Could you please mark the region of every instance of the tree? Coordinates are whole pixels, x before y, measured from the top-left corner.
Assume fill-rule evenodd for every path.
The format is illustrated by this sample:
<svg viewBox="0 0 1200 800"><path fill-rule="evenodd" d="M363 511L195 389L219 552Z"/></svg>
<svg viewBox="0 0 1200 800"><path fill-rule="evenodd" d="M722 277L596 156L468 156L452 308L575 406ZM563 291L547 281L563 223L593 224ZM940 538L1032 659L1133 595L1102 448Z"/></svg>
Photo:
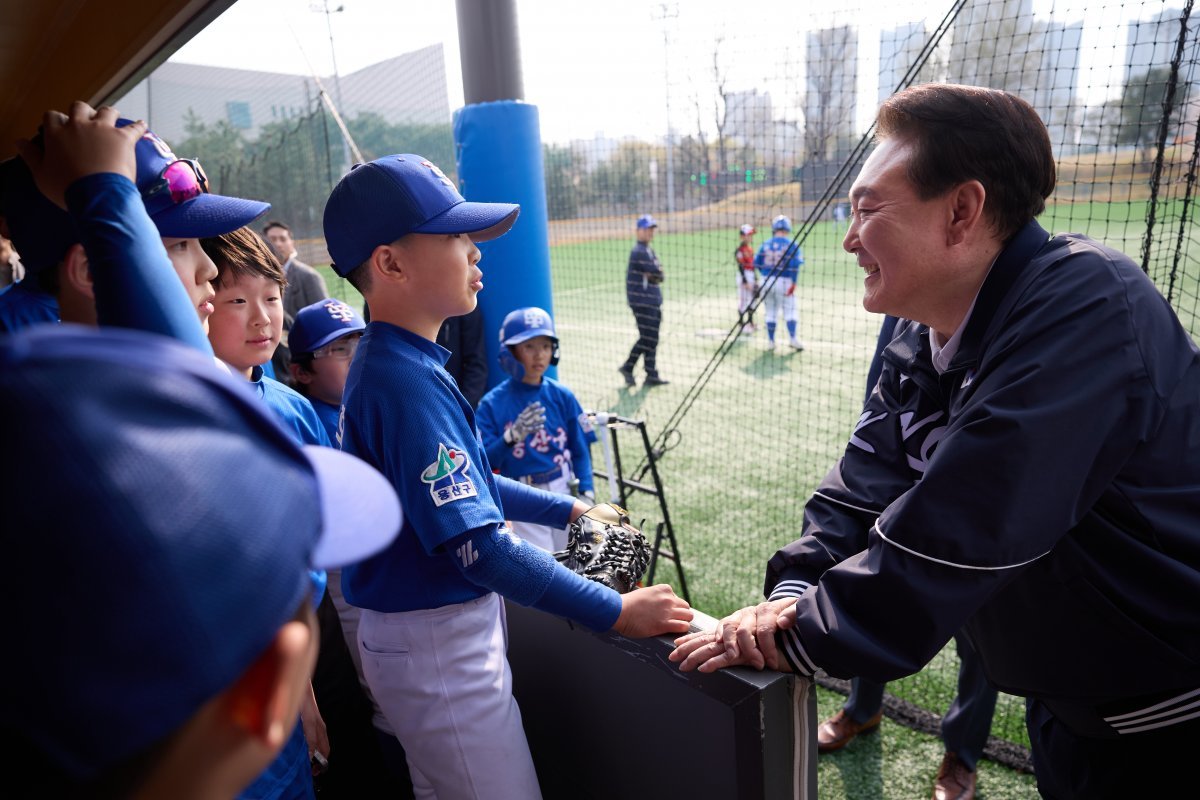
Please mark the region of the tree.
<svg viewBox="0 0 1200 800"><path fill-rule="evenodd" d="M215 192L229 191L223 187L224 179L235 172L245 156L246 143L240 130L235 128L225 120L221 120L210 126L203 122L190 106L184 117L185 139L172 144L174 152L184 158L194 158L200 161L209 178L211 190Z"/></svg>
<svg viewBox="0 0 1200 800"><path fill-rule="evenodd" d="M373 160L382 156L402 152L420 154L439 166L451 177L455 172L455 155L451 124L420 124L390 123L376 112L361 112L347 122L347 128L366 161Z"/></svg>
<svg viewBox="0 0 1200 800"><path fill-rule="evenodd" d="M653 154L651 146L643 142L629 141L621 144L612 158L596 167L591 173L587 182L590 195L598 202L608 206L616 206L621 211L634 212L643 206L648 197L650 188L649 163Z"/></svg>
<svg viewBox="0 0 1200 800"><path fill-rule="evenodd" d="M1119 104L1120 118L1116 135L1116 144L1133 145L1145 149L1158 141L1171 81L1171 70L1169 66L1161 66L1131 77L1124 87ZM1174 94L1169 111L1168 125L1178 122L1180 109L1188 102L1189 87L1177 74ZM1169 145L1174 139L1175 131L1169 126L1166 141Z"/></svg>
<svg viewBox="0 0 1200 800"><path fill-rule="evenodd" d="M857 37L855 29L849 26L841 26L809 32L806 62L808 73L804 105L805 117L805 142L807 161L825 164L838 160L838 143L852 139L856 97L857 73Z"/></svg>
<svg viewBox="0 0 1200 800"><path fill-rule="evenodd" d="M573 151L568 147L545 144L543 148L544 166L548 212L549 219L573 219L578 216L579 202L583 180L582 166L578 164Z"/></svg>

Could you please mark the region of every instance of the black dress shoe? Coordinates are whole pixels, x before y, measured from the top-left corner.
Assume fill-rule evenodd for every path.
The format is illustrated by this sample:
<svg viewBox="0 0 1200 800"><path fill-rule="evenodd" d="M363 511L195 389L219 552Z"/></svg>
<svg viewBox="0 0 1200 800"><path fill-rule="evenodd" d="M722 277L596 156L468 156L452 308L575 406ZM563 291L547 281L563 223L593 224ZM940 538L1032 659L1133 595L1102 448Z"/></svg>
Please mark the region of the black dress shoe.
<svg viewBox="0 0 1200 800"><path fill-rule="evenodd" d="M622 366L618 370L624 378L626 386L632 387L635 386L635 381L632 369Z"/></svg>
<svg viewBox="0 0 1200 800"><path fill-rule="evenodd" d="M669 381L657 375L651 375L646 378L644 382L644 386L652 387L656 386L667 385Z"/></svg>

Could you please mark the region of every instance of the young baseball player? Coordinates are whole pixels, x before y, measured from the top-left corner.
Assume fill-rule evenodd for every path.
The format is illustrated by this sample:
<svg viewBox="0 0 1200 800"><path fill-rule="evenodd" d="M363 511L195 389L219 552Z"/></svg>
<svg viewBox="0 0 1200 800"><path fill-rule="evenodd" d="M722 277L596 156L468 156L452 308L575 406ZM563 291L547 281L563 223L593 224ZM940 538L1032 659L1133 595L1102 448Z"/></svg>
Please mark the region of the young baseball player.
<svg viewBox="0 0 1200 800"><path fill-rule="evenodd" d="M782 316L788 333L790 346L797 351L803 351L804 345L797 337L797 319L796 302L794 293L800 265L804 263L803 255L798 246L793 247L790 237L791 221L786 215L778 215L772 223L772 238L762 244L753 262L761 273L768 292L765 297L765 313L768 338L768 349L775 350L775 336L778 317Z"/></svg>
<svg viewBox="0 0 1200 800"><path fill-rule="evenodd" d="M752 334L755 330L753 319L753 310L748 310L758 286L754 258L755 254L751 243L756 230L751 224L742 224L739 230L740 242L734 254L737 265L737 285L739 318L742 323L742 333Z"/></svg>
<svg viewBox="0 0 1200 800"><path fill-rule="evenodd" d="M229 219L245 212L245 201L207 196L201 202L186 193L188 185L168 162L157 179L147 180L140 197L130 191L138 168L145 166L144 123L116 126L116 112L109 108L94 112L86 104L75 103L70 117L49 111L45 119L45 153L25 145L23 153L48 196L68 206L87 251L95 298L94 319L102 324L136 328L171 336L206 354L211 371L211 350L200 326L196 307L166 265L170 263L147 212L155 216L155 224L194 228L229 225ZM248 791L248 797L276 796L282 788L312 796L305 736L294 713L284 748ZM194 239L179 242L175 263L212 265ZM324 573L312 574L313 596L323 591ZM317 726L319 718L314 703L309 718ZM166 147L151 138L155 153ZM185 175L200 176L197 168L189 167ZM212 290L204 279L204 291L211 297ZM311 687L305 694L306 704L311 702ZM156 365L170 372L169 365Z"/></svg>
<svg viewBox="0 0 1200 800"><path fill-rule="evenodd" d="M620 595L561 566L547 553L510 533L505 518L561 527L586 511L586 504L495 475L478 437L473 410L442 366L448 355L434 340L445 318L470 312L483 285L478 243L503 235L517 218L517 205L466 202L439 168L419 155L400 154L357 165L334 187L324 212L324 232L334 268L364 295L372 316L351 366L343 399L342 448L376 466L393 482L405 508L405 527L392 548L342 571L346 600L362 609L359 643L365 678L406 752L417 797L537 799L540 791L513 694L500 595L600 630L611 629L635 637L686 629L692 611L664 584Z"/></svg>
<svg viewBox="0 0 1200 800"><path fill-rule="evenodd" d="M17 246L35 253L43 285L53 287L63 321L123 325L185 338L206 351L210 349L202 331L189 324L181 328L171 313L179 305L177 285L185 287L192 314L204 321L211 310L213 265L200 248L198 238L222 234L263 214L270 204L211 194L198 161L177 158L168 145L138 122L120 119L113 108L94 109L78 101L66 115L51 110L43 119L42 141L20 143L21 160L5 166L4 214ZM134 170L130 173L111 160L116 151L127 147L134 140ZM108 162L103 172L95 168Z"/></svg>
<svg viewBox="0 0 1200 800"><path fill-rule="evenodd" d="M291 349L290 373L296 390L310 401L331 442L335 442L343 392L350 364L365 327L365 322L352 308L340 300L328 299L318 301L299 310L295 316L289 338Z"/></svg>
<svg viewBox="0 0 1200 800"><path fill-rule="evenodd" d="M476 420L490 462L501 474L547 491L593 498L593 481L589 445L597 440L589 419L568 387L545 375L546 369L559 362L559 343L551 316L541 308L527 307L509 312L500 328L500 365L511 377L489 391L480 402ZM512 532L550 552L566 548L568 530L514 521Z"/></svg>
<svg viewBox="0 0 1200 800"><path fill-rule="evenodd" d="M21 564L7 582L22 598L37 598L37 614L15 614L5 633L11 650L0 686L0 735L6 756L20 765L22 793L39 797L128 797L231 798L272 762L292 730L316 652L309 572L361 559L385 545L400 530L400 506L387 480L358 460L326 448L300 448L210 357L172 339L138 331L65 325L37 327L0 340L0 416L23 423L8 429L9 445L20 455L21 469L5 469L0 498L6 517L6 552ZM51 573L63 579L48 592L44 577Z"/></svg>
<svg viewBox="0 0 1200 800"><path fill-rule="evenodd" d="M291 388L263 374L263 365L269 362L282 335L283 317L282 297L285 279L279 264L260 237L248 228L240 228L222 236L204 239L201 244L217 268L216 292L209 324L209 338L216 356L252 383L257 394L297 436L301 443L333 446L325 429L309 401Z"/></svg>

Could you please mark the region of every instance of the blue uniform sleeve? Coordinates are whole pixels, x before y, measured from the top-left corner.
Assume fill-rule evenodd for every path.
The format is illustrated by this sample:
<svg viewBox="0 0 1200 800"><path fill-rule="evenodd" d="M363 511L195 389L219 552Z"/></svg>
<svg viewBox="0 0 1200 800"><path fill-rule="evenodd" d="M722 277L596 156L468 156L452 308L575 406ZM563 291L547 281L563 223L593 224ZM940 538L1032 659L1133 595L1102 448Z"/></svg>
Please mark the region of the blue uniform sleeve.
<svg viewBox="0 0 1200 800"><path fill-rule="evenodd" d="M147 213L135 185L126 177L111 172L84 176L66 190L67 207L75 221L87 254L93 281L98 322L103 325L131 328L171 336L211 356L211 346L201 326L197 311L180 281L164 248L159 233Z"/></svg>
<svg viewBox="0 0 1200 800"><path fill-rule="evenodd" d="M570 514L574 506L574 497L547 491L533 487L498 474L495 479L506 517L513 520L562 528L569 524Z"/></svg>
<svg viewBox="0 0 1200 800"><path fill-rule="evenodd" d="M764 255L766 249L767 243L763 243L760 247L755 256L753 262L755 266L760 267L765 266Z"/></svg>
<svg viewBox="0 0 1200 800"><path fill-rule="evenodd" d="M450 543L448 557L454 559L456 565L467 579L484 588L497 593L522 605L574 620L596 631L609 630L615 625L622 607L622 600L618 593L598 583L582 577L562 566L548 553L513 535L505 529L488 526L470 532Z"/></svg>

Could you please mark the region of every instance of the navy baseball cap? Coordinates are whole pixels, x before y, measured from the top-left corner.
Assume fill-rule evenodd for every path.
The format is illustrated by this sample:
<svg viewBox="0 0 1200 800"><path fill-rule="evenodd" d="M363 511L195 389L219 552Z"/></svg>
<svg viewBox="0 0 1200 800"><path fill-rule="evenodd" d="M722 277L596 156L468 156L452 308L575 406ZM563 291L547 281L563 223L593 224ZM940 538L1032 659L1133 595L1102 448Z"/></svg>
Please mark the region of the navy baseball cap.
<svg viewBox="0 0 1200 800"><path fill-rule="evenodd" d="M300 447L242 381L222 372L212 359L171 339L137 331L64 325L36 328L0 341L0 417L22 421L9 429L0 470L0 505L5 511L6 591L29 602L36 612L12 615L5 636L12 650L0 669L0 726L25 738L64 773L78 780L92 779L161 741L246 671L312 593L311 571L360 561L388 545L403 524L399 501L387 480L364 462L332 448Z"/></svg>
<svg viewBox="0 0 1200 800"><path fill-rule="evenodd" d="M70 247L80 241L73 219L69 214L46 198L37 188L30 170L21 158L14 157L0 163L0 215L5 218L11 241L28 273L35 274L45 269L55 267L62 261Z"/></svg>
<svg viewBox="0 0 1200 800"><path fill-rule="evenodd" d="M641 229L658 227L658 224L652 216L647 214L639 217L636 224L637 228Z"/></svg>
<svg viewBox="0 0 1200 800"><path fill-rule="evenodd" d="M253 200L229 197L210 193L207 176L196 160L178 158L164 141L150 130L136 144L137 175L136 184L150 217L163 237L178 238L204 238L222 235L247 225L270 209L270 203ZM122 119L117 122L118 127L131 124L132 120Z"/></svg>
<svg viewBox="0 0 1200 800"><path fill-rule="evenodd" d="M395 154L367 163L354 165L334 188L326 204L323 221L325 238L334 271L343 278L367 260L376 247L391 243L411 233L444 234L468 234L476 242L488 241L504 234L513 226L519 212L518 204L471 202L465 200L441 170L426 158L413 154Z"/></svg>
<svg viewBox="0 0 1200 800"><path fill-rule="evenodd" d="M297 312L288 336L288 346L293 355L311 353L337 339L350 334L363 331L366 327L363 319L350 306L339 300L327 299L306 306Z"/></svg>

